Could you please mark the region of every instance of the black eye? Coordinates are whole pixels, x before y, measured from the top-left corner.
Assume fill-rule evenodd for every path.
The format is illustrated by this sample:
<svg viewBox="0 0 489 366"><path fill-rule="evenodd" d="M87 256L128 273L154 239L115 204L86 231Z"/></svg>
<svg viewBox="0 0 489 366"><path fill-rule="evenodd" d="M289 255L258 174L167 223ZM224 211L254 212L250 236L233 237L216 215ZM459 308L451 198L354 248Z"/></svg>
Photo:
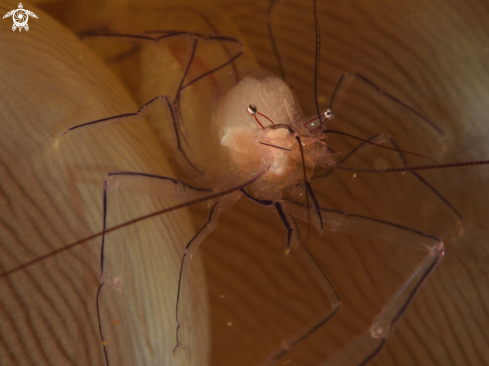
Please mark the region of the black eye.
<svg viewBox="0 0 489 366"><path fill-rule="evenodd" d="M328 109L324 112L324 116L328 119L330 119L334 118L335 115L332 109Z"/></svg>
<svg viewBox="0 0 489 366"><path fill-rule="evenodd" d="M257 112L257 107L255 105L251 104L249 105L247 110L250 115L255 115Z"/></svg>

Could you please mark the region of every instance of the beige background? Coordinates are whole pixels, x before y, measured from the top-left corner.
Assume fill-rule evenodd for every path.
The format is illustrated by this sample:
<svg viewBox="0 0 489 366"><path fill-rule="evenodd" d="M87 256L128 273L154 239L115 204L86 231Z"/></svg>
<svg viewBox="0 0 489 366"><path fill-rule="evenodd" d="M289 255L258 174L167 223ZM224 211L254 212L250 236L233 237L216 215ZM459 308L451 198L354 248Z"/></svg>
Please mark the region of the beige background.
<svg viewBox="0 0 489 366"><path fill-rule="evenodd" d="M134 139L141 127L120 127L121 133L82 135L73 152L62 154L50 146L58 132L79 122L134 110L137 106L121 99L101 98L116 92L110 75L94 62L87 74L72 66L74 56L64 64L79 77L63 76L62 82L36 78L38 67L53 71L61 67L54 63L76 43L75 38L55 42L53 36L61 33L54 30L41 19L30 21L30 33L12 33L10 21L4 20L0 35L7 46L2 48L2 125L7 126L2 149L4 202L2 217L3 269L8 269L96 231L100 226L100 186L106 171L115 169L140 170L166 175L159 152L143 150L152 131ZM484 1L380 1L365 3L353 1L323 1L319 9L322 31L321 94L327 101L336 81L344 72L355 70L429 117L446 133L446 148L401 110L391 108L366 89L354 88L346 96L332 127L367 137L377 132L391 133L402 148L428 154L440 162L487 159L486 137L487 64L489 41L486 23L488 8ZM334 173L325 183L313 182L322 205L392 221L443 237L448 251L443 262L423 288L384 351L372 364L419 365L481 365L489 362L487 255L487 167L425 172L421 175L440 191L465 217L465 233L459 237L457 222L437 197L409 175L368 176ZM258 363L282 338L322 312L326 306L320 292L295 259L283 256L284 230L278 218L242 199L233 209L223 214L218 228L196 255L204 261L210 301L211 365L248 365ZM103 364L94 307L94 291L97 285L97 246L96 242L53 259L2 280L2 364ZM365 330L391 294L420 259L421 254L326 231L321 240L310 236L306 243L341 295L342 307L336 318L282 361L292 360L291 364L316 365ZM313 21L309 7L286 2L278 10L282 23L276 34L291 82L306 113L313 114L312 70L314 63ZM266 2L217 2L237 24L261 66L275 72L278 67L266 35ZM125 12L112 1L102 5L81 2L45 5L44 9L75 30L97 27ZM94 138L99 138L101 148L109 149L91 160L78 152L97 145ZM197 227L205 214L205 207L189 209ZM12 52L21 36L33 37L21 52ZM348 148L345 140L331 138L331 146L340 152ZM161 307L169 297L162 296L146 305L148 309ZM145 6L133 6L132 20L148 12ZM46 33L50 41L47 53L36 38ZM143 154L151 163L132 161L132 157ZM74 217L67 226L62 219L71 211ZM12 2L1 7L6 12L16 7ZM134 205L142 204L142 196L133 196ZM141 321L141 333L148 327L149 320ZM365 155L366 163L375 161L375 155ZM174 277L162 282L175 287ZM170 221L153 222L157 229ZM176 217L174 222L187 223L187 218ZM178 249L172 249L175 263L178 259ZM130 157L117 162L123 151ZM20 72L11 72L14 67L24 65ZM107 162L99 162L100 156L111 157ZM83 176L85 172L97 171L95 175ZM74 88L74 80L85 86ZM143 259L152 256L142 251ZM149 208L157 204L148 200Z"/></svg>

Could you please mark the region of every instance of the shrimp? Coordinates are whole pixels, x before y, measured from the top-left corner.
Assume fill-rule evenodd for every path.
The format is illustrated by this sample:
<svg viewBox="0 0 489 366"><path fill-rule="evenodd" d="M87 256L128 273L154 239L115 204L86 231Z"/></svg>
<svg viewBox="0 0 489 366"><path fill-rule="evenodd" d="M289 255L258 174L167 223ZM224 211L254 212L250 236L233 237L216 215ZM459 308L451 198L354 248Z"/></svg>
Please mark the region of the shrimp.
<svg viewBox="0 0 489 366"><path fill-rule="evenodd" d="M382 293L376 293L374 289L374 291L366 291L371 294L375 293L376 295L377 296L373 296L377 302L374 304L369 304L369 309L366 309L366 307L361 307L361 310L369 314L362 314L364 319L365 318L372 313L372 309L375 308L375 304L377 304L381 305L381 300L379 299L389 297L390 293L385 293L389 290L394 290L397 285L397 283L390 283L392 284L387 284L380 292ZM386 259L396 257L394 256L399 256L400 251L398 252L386 248L385 247L386 251L382 251L378 253L385 253L384 255ZM291 265L290 262L286 262L285 266L289 271L293 271L294 266L295 267L300 268L303 272L307 272L307 268L302 268L300 263L299 263L295 266ZM300 216L305 216L309 215L309 221L315 222L314 221L317 217L317 213L315 213L313 209L312 211L314 212L306 212L306 214L297 214ZM271 120L275 120L275 116L270 116L270 113L266 113L260 105L261 104L254 102L258 105L257 106L256 110L270 118ZM316 185L320 184L318 182L320 179L316 180L312 180L311 183L313 186L313 190L316 196L319 196L319 193L321 193L320 188L316 188L315 184ZM354 299L349 299L347 295L347 297L341 296L342 300L343 300L342 309L349 303L355 303ZM228 322L226 322L226 327L231 330L237 328L240 322L238 319L233 319L232 324L232 326L227 326ZM282 313L281 317L275 318L275 323L280 323L281 320L285 320L289 321L294 317L283 315ZM362 175L359 172L358 177L356 177L351 184L351 186L355 187L352 189L356 189L359 190L359 186L357 182ZM215 251L215 257L219 256L223 257L223 251L227 251L227 248L223 248L222 245L219 249ZM274 263L270 258L270 256L265 256L267 265L265 266L268 268L273 268ZM306 281L303 281L302 284L316 281L317 276L312 275L312 276L308 278L306 278ZM332 271L333 276L329 277L336 279L332 281L334 282L340 282L337 276L341 276L339 275L334 275L335 271L331 270L326 274L330 275ZM335 268L338 272L336 273L348 273L348 271L343 268L336 266L338 267L329 267L331 268ZM339 109L335 110L336 114L336 119L335 124L337 120L341 121L340 119L342 114ZM248 114L247 110L243 110L243 115L247 118L251 118L251 122L253 122L254 118ZM357 274L358 281L360 281L365 278L365 273L361 273L361 272ZM430 210L426 209L421 213L427 217L430 217L430 213L432 216L432 213L428 212ZM277 149L276 144L277 143L271 142L273 143L265 142L271 145L275 145L273 146L268 146L269 149ZM229 289L227 293L223 293L224 297L221 299L227 299L233 297L229 295ZM268 151L267 149L263 150L263 148L259 151L261 151L260 156L265 155L267 155ZM259 198L262 200L266 199L267 196L270 196L270 192L266 192L266 195L264 192L263 197ZM368 324L366 327L359 326L358 325L356 329L361 332L363 329L368 327ZM263 190L262 186L261 187L257 189L258 193L254 193L260 195ZM239 202L241 203L238 203L239 207L240 210L244 211L243 208L243 203ZM300 146L296 146L294 150L294 153L298 155L299 153L298 149L296 149ZM247 101L245 105L247 109L251 103L251 101ZM322 271L327 271L327 266L323 265L320 267L324 270ZM290 105L289 102L283 102L284 106L286 107ZM370 216L378 217L382 218L382 216L380 215L371 214ZM389 342L387 346L388 348L390 343L395 341L397 337L394 337L391 342ZM404 223L404 221L401 219L396 220L391 220L394 221ZM370 209L371 210L375 210L376 208L372 205L371 204ZM268 123L266 119L262 120L260 119L264 124ZM397 207L397 210L393 210L394 214L399 211L399 207ZM344 202L342 207L341 203L337 205L341 208L345 206ZM348 211L354 212L356 211L348 207ZM422 231L431 232L422 227L421 227ZM293 258L293 253L291 253L288 258L294 259ZM319 255L315 255L316 261L317 259L322 257ZM315 297L305 297L310 301ZM449 219L445 218L443 222L450 222ZM273 235L268 235L265 233L263 234L268 237L273 237ZM320 296L321 295L317 295L320 291L316 290L316 296ZM368 268L364 268L364 272L368 272ZM83 136L83 134L79 134L75 137L78 137ZM395 183L391 183L392 187L397 185ZM403 255L407 255L408 251L407 252L403 252L402 251ZM345 186L348 186L349 182L347 180ZM310 201L314 201L312 197L309 197ZM340 316L341 312L342 311L338 312L337 316ZM224 190L227 185L223 183ZM298 159L299 164L302 160L303 159ZM448 214L450 214L451 210L447 210ZM273 309L277 309L276 305L275 307L270 307ZM294 329L294 323L290 328ZM337 333L333 332L334 336L340 333ZM270 130L268 124L267 126L268 129L267 132ZM266 245L266 243L262 243L259 245ZM338 254L337 257L341 258L341 255ZM452 281L448 280L448 283L453 283ZM270 325L269 324L268 329L272 329ZM249 221L250 228L251 227L253 227ZM359 167L361 164L361 162L358 162ZM302 177L301 182L305 181ZM436 198L436 197L431 201L432 203ZM402 261L402 258L397 258L401 261ZM255 127L260 128L257 124ZM234 280L237 280L237 278L233 277ZM397 187L397 189L401 190L401 188ZM259 234L255 230L255 234ZM276 255L277 251L274 251L275 255ZM291 308L292 308L292 304L289 304ZM348 103L348 100L345 100L346 103ZM371 149L372 152L376 149ZM191 169L191 166L186 168ZM349 174L348 179L351 179ZM414 224L413 227L416 227L416 224ZM367 249L372 249L372 246ZM408 263L415 263L415 261L411 262ZM220 352L223 353L227 353L224 351ZM131 110L135 112L136 109ZM257 133L260 132L259 128ZM389 217L386 218L390 221ZM303 124L302 127L306 127ZM375 130L373 131L377 132L379 131ZM304 161L308 161L305 158ZM315 197L319 199L321 198L319 197ZM259 238L262 235L258 235ZM278 247L278 250L280 250L280 247ZM257 252L260 249L256 249ZM358 267L362 267L359 264ZM372 288L371 284L369 288ZM346 341L342 344L346 344ZM111 115L116 114L115 112ZM277 272L280 273L285 273L283 272ZM323 189L326 191L325 187ZM312 206L312 202L309 202L311 204ZM229 273L233 272L231 271L231 269ZM343 111L343 108L340 110ZM110 348L110 345L107 347ZM303 178L304 174L302 174ZM292 273L296 273L298 272L294 272ZM443 283L447 283L446 281ZM239 286L240 288L243 286ZM296 322L299 323L300 326L300 322ZM226 348L227 350L230 348ZM324 360L324 356L323 354L323 358ZM232 158L235 160L237 159ZM439 211L443 211L443 208L442 210ZM289 285L291 286L290 282ZM286 148L289 149L289 147ZM456 160L459 161L459 159ZM301 175L298 176L301 177ZM414 218L413 221L415 221ZM277 223L280 224L280 222ZM252 110L253 112L253 107ZM265 141L260 141L263 142ZM268 145L263 145L266 146ZM226 213L228 212L227 210ZM124 236L126 235L125 233ZM317 239L312 239L315 240ZM361 252L364 253L366 252Z"/></svg>

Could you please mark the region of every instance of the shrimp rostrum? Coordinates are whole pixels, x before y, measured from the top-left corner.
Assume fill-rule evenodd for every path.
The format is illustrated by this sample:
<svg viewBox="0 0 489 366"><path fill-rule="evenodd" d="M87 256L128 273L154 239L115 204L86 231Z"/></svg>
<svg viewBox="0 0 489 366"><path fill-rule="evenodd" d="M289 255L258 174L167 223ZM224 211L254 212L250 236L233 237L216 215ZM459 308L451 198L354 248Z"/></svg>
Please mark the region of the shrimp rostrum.
<svg viewBox="0 0 489 366"><path fill-rule="evenodd" d="M186 245L182 252L175 307L174 356L182 352L191 359L192 353L189 283L192 279L190 261L196 250L218 225L220 212L230 208L242 197L274 215L281 223L285 240L284 251L297 258L322 292L327 304L320 315L283 337L281 343L270 349L261 364L272 365L327 323L340 309L340 299L334 287L305 245L311 230L327 237L328 231L348 233L372 240L424 252L423 257L390 298L366 330L325 361L322 365L364 365L378 354L401 320L417 292L443 258L445 251L443 241L438 237L394 223L326 208L320 205L310 182L318 177L317 171L347 170L356 173L390 173L483 164L487 161L439 165L434 164L410 166L399 160L399 165L391 168L358 167L328 146L329 139L339 133L360 143L351 155L367 148L383 150L397 157L417 153L400 150L392 139L381 134L367 139L329 129L329 122L340 112L335 109L335 97L348 88L348 79L355 79L375 91L377 87L361 74L349 73L340 80L327 108L320 108L316 99L316 114L305 117L294 94L283 80L258 68L251 57L243 54L243 43L236 38L221 35L210 30L208 34L177 31L151 32L143 34L88 34L87 38L137 46L138 52L152 54L171 51L182 71L175 83L175 89L162 95L156 87L137 112L114 116L107 116L72 127L63 134L63 140L76 139L76 134L117 123L136 123L147 116L161 130L167 130L171 136L162 140L175 151L174 155L189 178L185 180L143 172L112 171L107 174L103 187L104 221L102 235L101 264L101 284L98 297L100 327L107 363L112 359L110 351L118 336L110 339L104 317L109 312L126 313L124 302L124 273L121 264L122 250L120 231L123 227L205 201L208 205L207 220ZM118 212L120 192L125 190L177 200L164 209L127 222L121 222ZM396 107L412 113L418 113L399 100L391 98ZM161 127L163 116L158 109L166 110L167 129ZM126 57L122 54L112 59L123 64ZM131 335L121 336L131 345ZM317 88L317 79L311 81L311 87ZM426 124L432 123L423 117Z"/></svg>

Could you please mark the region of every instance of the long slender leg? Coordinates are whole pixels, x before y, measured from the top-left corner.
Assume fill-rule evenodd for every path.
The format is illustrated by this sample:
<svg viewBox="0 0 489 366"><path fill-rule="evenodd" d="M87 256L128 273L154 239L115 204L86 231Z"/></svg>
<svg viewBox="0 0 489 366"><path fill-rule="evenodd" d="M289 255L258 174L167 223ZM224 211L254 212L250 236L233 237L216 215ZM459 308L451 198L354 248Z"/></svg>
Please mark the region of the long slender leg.
<svg viewBox="0 0 489 366"><path fill-rule="evenodd" d="M243 54L243 46L242 42L235 38L217 35L212 35L208 36L184 31L154 31L148 34L164 33L158 36L143 35L121 34L100 33L96 34L87 34L83 35L83 39L102 39L106 38L121 41L135 43L163 45L182 40L192 43L191 50L192 55L186 65L184 75L179 86L175 100L178 100L178 95L181 91L205 77L221 69L230 64ZM228 59L222 63L215 66L211 69L202 74L195 77L189 81L186 80L190 67L193 62L197 46L199 41L205 41L218 42L223 44L223 49L228 55ZM229 51L224 45L229 43L235 47Z"/></svg>
<svg viewBox="0 0 489 366"><path fill-rule="evenodd" d="M124 253L121 231L117 230L103 235L100 260L101 270L100 278L102 283L97 294L97 308L99 312L100 331L107 360L121 359L120 354L124 354L126 359L133 359L131 332L127 320L122 322L124 331L116 333L108 331L113 328L105 318L109 314L116 319L127 319L127 312L124 297L124 276L123 269ZM140 173L119 171L107 173L104 184L103 230L120 224L119 205L118 193L120 189L139 192L166 198L171 198L186 202L204 197L209 194L209 190L194 187L182 181L162 176ZM126 360L124 364L132 364Z"/></svg>
<svg viewBox="0 0 489 366"><path fill-rule="evenodd" d="M162 35L155 37L144 35L104 34L95 34L85 35L85 38L107 38L126 42L147 43L159 45L173 42L182 39L188 42L188 50L189 56L184 66L184 72L173 100L169 96L163 95L156 96L144 105L137 112L114 116L93 121L74 126L65 131L61 136L61 138L71 134L88 131L86 130L90 128L96 128L117 123L134 122L142 119L162 106L166 110L167 119L173 130L178 159L184 170L191 175L203 175L202 171L197 168L190 160L187 156L182 144L185 139L185 134L182 134L183 127L183 120L179 109L181 92L185 89L207 76L220 70L230 64L242 55L243 51L243 44L238 40L230 37L218 36L204 36L199 34L179 31L167 31ZM188 80L187 79L194 60L197 47L199 41L205 41L218 42L223 44L223 49L227 54L227 59L209 70ZM230 50L224 45L229 43L235 46Z"/></svg>
<svg viewBox="0 0 489 366"><path fill-rule="evenodd" d="M183 349L188 359L190 359L191 355L190 335L188 309L189 304L188 293L188 284L191 259L195 251L204 239L216 228L220 211L227 208L234 203L234 199L226 197L214 204L211 209L206 223L190 241L185 248L182 259L179 279L176 312L177 329L176 330L176 345L173 352L174 357L180 349Z"/></svg>
<svg viewBox="0 0 489 366"><path fill-rule="evenodd" d="M435 194L440 198L443 202L456 217L457 223L460 226L459 235L462 235L465 229L465 224L463 216L460 213L442 194L422 177L418 172L412 171L411 174L415 177ZM407 163L402 152L398 151L398 153L405 167ZM390 141L393 146L398 150L399 150L398 146L394 139L390 136Z"/></svg>
<svg viewBox="0 0 489 366"><path fill-rule="evenodd" d="M354 148L345 155L338 163L343 163L356 154L367 151L373 148L374 146L370 144L364 143L366 142L361 142ZM382 133L377 133L366 140L376 144L381 144L388 140L390 136ZM330 169L324 174L312 177L311 180L321 179L327 177L335 172L335 169Z"/></svg>
<svg viewBox="0 0 489 366"><path fill-rule="evenodd" d="M173 198L184 202L202 197L209 193L209 190L197 188L187 184L183 181L161 176L142 173L130 172L109 172L104 181L103 204L103 232L109 227L114 227L121 223L119 211L119 204L118 193L119 189L135 191L165 198ZM120 290L124 287L122 278L123 274L122 262L123 258L122 245L122 238L119 230L105 234L102 238L101 257L100 261L101 271L101 280L115 288ZM105 259L110 257L110 261Z"/></svg>
<svg viewBox="0 0 489 366"><path fill-rule="evenodd" d="M101 119L74 126L65 131L61 136L61 138L72 134L85 132L89 129L120 123L135 122L141 120L151 113L158 109L162 106L166 112L168 121L173 129L179 161L186 171L202 173L198 168L194 166L187 156L183 148L180 136L179 119L174 105L168 96L161 95L154 98L141 107L137 112L124 114Z"/></svg>
<svg viewBox="0 0 489 366"><path fill-rule="evenodd" d="M107 227L113 227L120 223L119 212L118 193L118 189L133 191L158 196L164 198L173 198L183 202L188 201L202 197L209 193L211 190L198 188L187 184L184 181L162 176L142 173L120 171L118 172L109 172L106 177L104 183L104 215L103 230L105 231ZM122 272L119 246L123 245L119 230L105 235L102 239L101 262L101 278L105 280L110 279L112 286L116 288L122 288ZM109 236L113 237L112 241L120 244L116 245L116 250L110 258L117 258L110 267L110 273L106 274L103 272L108 270L104 264L104 259L107 253L106 252L105 244Z"/></svg>
<svg viewBox="0 0 489 366"><path fill-rule="evenodd" d="M400 320L409 306L420 287L441 261L445 252L443 241L439 238L397 224L335 210L322 209L322 215L326 229L348 233L389 244L397 245L426 252L426 256L384 306L383 310L373 321L369 330L355 339L321 365L323 366L353 366L364 365L378 353L386 341L393 333ZM294 212L294 216L304 219L307 217L307 209L294 203L290 203L286 206Z"/></svg>
<svg viewBox="0 0 489 366"><path fill-rule="evenodd" d="M436 195L437 195L455 217L456 222L460 228L459 232L460 236L464 232L465 228L464 218L456 208L434 187L422 177L419 173L412 171L411 174ZM388 140L394 148L402 161L403 165L407 165L406 161L396 142L390 135L382 133L374 135L366 140L380 145L381 144ZM363 152L374 147L373 145L362 142L353 149L340 160L339 163L343 163L355 154ZM334 173L335 169L331 169L324 174L319 176L312 177L311 180L325 178Z"/></svg>
<svg viewBox="0 0 489 366"><path fill-rule="evenodd" d="M332 318L338 310L340 305L340 299L326 275L321 270L308 251L301 243L300 238L299 231L294 219L287 211L280 202L275 202L274 205L283 223L287 230L287 245L289 249L298 255L310 272L314 277L326 295L331 306L330 310L326 312L322 315L293 334L284 339L279 346L272 351L269 355L260 365L264 366L272 365L293 348L299 344L316 330Z"/></svg>
<svg viewBox="0 0 489 366"><path fill-rule="evenodd" d="M206 35L190 32L170 30L162 30L158 31L151 31L141 35L127 34L95 33L82 34L84 40L110 39L110 40L133 43L136 47L124 52L119 55L110 57L110 62L119 62L138 51L140 45L146 44L159 46L178 41L187 41L187 47L186 55L184 58L182 67L184 72L177 89L173 98L173 103L176 110L179 121L177 127L178 131L182 132L182 139L186 142L184 130L185 126L181 113L180 107L180 100L181 92L198 81L220 70L229 65L232 67L237 82L239 78L238 70L234 62L237 59L243 54L243 46L242 42L235 38L217 35ZM203 42L216 42L220 44L223 51L226 56L224 60L220 61L215 65L209 65L209 70L198 75L193 75L191 80L187 80L195 58L198 45ZM211 30L218 34L216 29Z"/></svg>
<svg viewBox="0 0 489 366"><path fill-rule="evenodd" d="M403 109L409 113L414 115L421 119L427 127L428 127L433 131L440 141L443 147L445 144L445 136L439 127L423 115L408 105L397 98L385 92L370 80L364 76L355 72L349 72L342 75L337 84L333 92L330 102L329 108L334 109L334 105L340 103L344 92L353 81L357 80L368 86L370 88L381 97L383 97Z"/></svg>
<svg viewBox="0 0 489 366"><path fill-rule="evenodd" d="M103 349L104 351L104 356L106 364L107 366L109 363L108 356L106 348L106 342L104 338L104 334L102 330L101 316L100 311L100 293L104 285L104 283L103 283L99 285L99 286L96 297L97 301L97 315L99 327L99 332L102 343L104 347Z"/></svg>
<svg viewBox="0 0 489 366"><path fill-rule="evenodd" d="M231 66L238 82L238 71L234 62L237 59L243 54L243 44L237 39L230 37L215 35L207 36L195 33L180 31L173 31L154 31L141 35L100 33L88 34L83 35L83 39L107 39L124 42L134 43L138 46L142 44L146 44L159 46L178 41L187 41L187 47L186 55L182 63L182 67L184 71L173 98L173 104L177 115L178 123L174 126L178 137L178 144L181 137L184 142L186 142L185 124L180 110L181 92L198 81L220 70L229 65ZM193 75L191 80L187 80L195 58L198 46L203 42L216 42L220 44L223 51L226 55L225 59L214 65L209 65L209 70L198 75ZM114 62L122 61L125 57L131 56L138 48L124 52L120 55L109 58Z"/></svg>

